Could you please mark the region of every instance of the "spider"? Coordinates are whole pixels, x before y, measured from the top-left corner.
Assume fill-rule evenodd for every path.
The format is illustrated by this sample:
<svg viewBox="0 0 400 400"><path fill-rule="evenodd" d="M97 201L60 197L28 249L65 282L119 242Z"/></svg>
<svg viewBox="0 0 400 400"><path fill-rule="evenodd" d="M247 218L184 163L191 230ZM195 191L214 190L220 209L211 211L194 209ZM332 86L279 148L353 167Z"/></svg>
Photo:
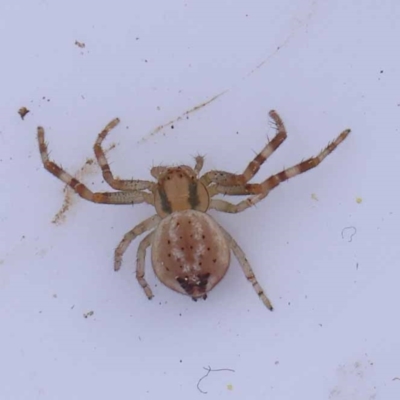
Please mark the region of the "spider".
<svg viewBox="0 0 400 400"><path fill-rule="evenodd" d="M242 174L213 170L200 175L205 157L196 156L194 168L184 165L170 167L156 166L151 169L151 174L157 182L142 180L123 180L114 178L101 144L111 129L117 126L119 122L118 118L111 121L98 136L94 146L94 152L105 180L116 192L94 192L50 160L43 127L38 126L37 135L41 157L45 169L69 186L82 198L94 203L109 204L132 204L147 203L155 208L156 214L140 223L124 235L114 252L114 270L118 271L121 266L123 255L133 240L143 233L148 232L139 244L137 252L136 269L137 280L150 300L154 295L145 278L145 262L146 250L151 246L151 258L154 271L159 280L170 289L189 296L194 300L201 298L206 299L208 292L215 287L224 276L229 268L231 252L237 259L246 277L265 306L272 311L273 306L257 280L244 252L232 236L206 212L212 209L227 213L239 213L258 203L282 182L318 166L350 133L349 129L345 130L319 154L268 178L260 183L249 183L269 156L283 143L287 136L282 120L276 111L272 110L269 114L276 126L276 134L247 166ZM236 204L220 199L214 199L216 195L248 196Z"/></svg>

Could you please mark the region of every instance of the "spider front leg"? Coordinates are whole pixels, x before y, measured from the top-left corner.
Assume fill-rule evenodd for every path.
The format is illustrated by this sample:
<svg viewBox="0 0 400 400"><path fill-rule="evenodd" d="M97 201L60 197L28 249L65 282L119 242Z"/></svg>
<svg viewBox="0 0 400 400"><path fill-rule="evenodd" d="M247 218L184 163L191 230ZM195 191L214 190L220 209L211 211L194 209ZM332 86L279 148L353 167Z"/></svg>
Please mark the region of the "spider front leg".
<svg viewBox="0 0 400 400"><path fill-rule="evenodd" d="M117 192L93 192L82 183L65 171L59 166L49 159L48 149L45 140L45 133L43 127L37 127L37 136L39 145L39 149L43 165L46 170L69 186L81 197L94 203L113 204L134 204L146 202L152 205L152 197L149 193L143 192L131 192L127 193Z"/></svg>
<svg viewBox="0 0 400 400"><path fill-rule="evenodd" d="M143 190L147 189L152 190L154 183L150 181L140 180L122 180L114 178L104 152L102 148L102 143L109 131L119 124L120 120L117 118L115 118L101 131L96 140L94 146L94 152L99 165L102 171L102 175L105 180L113 189L127 191L132 191Z"/></svg>
<svg viewBox="0 0 400 400"><path fill-rule="evenodd" d="M269 113L277 128L277 132L271 141L270 140L258 155L250 162L242 174L235 174L223 171L212 171L208 172L201 177L201 180L207 185L214 183L221 186L242 186L252 179L259 170L262 165L269 157L283 142L288 137L282 120L275 110L271 110Z"/></svg>
<svg viewBox="0 0 400 400"><path fill-rule="evenodd" d="M220 226L221 229L225 236L230 248L237 259L247 279L252 285L255 291L261 300L267 308L271 311L274 309L271 303L260 284L259 284L251 267L248 261L244 252L238 244L233 238L225 229Z"/></svg>
<svg viewBox="0 0 400 400"><path fill-rule="evenodd" d="M343 132L321 152L316 157L312 157L296 165L284 170L277 174L273 175L260 184L247 184L242 186L230 187L226 187L221 185L217 185L214 190L221 194L232 195L254 195L236 204L232 204L226 201L217 199L212 199L209 207L223 212L234 213L240 212L256 204L268 195L270 191L277 187L280 183L303 173L317 166L345 140L350 133L350 129L343 131Z"/></svg>

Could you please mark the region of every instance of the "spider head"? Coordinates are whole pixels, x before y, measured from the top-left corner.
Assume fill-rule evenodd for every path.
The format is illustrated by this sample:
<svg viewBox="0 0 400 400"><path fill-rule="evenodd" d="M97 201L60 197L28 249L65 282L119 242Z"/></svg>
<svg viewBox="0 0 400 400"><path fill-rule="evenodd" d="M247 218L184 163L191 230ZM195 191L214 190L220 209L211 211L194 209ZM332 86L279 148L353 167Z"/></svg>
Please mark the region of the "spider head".
<svg viewBox="0 0 400 400"><path fill-rule="evenodd" d="M188 166L183 165L175 167L156 167L152 168L151 173L158 181L155 190L155 207L159 215L163 217L174 212L192 209L204 212L207 211L209 204L209 195L207 190L203 183L198 180L196 172Z"/></svg>

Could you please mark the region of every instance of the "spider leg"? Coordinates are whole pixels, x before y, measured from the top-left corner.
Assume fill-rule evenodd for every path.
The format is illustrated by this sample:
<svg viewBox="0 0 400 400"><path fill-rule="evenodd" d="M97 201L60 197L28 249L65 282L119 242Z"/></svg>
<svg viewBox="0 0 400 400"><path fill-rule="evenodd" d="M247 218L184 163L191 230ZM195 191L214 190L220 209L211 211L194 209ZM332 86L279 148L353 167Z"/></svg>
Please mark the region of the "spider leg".
<svg viewBox="0 0 400 400"><path fill-rule="evenodd" d="M211 200L210 207L212 209L216 209L223 212L234 213L240 212L257 203L268 195L270 191L276 187L282 182L294 177L318 166L325 158L337 148L339 144L343 142L351 131L348 129L344 131L331 143L315 157L312 157L296 165L284 170L277 174L273 175L261 183L259 184L248 184L241 186L236 186L226 187L218 184L213 190L222 194L233 195L253 195L242 201L237 204L232 204L226 201L217 199Z"/></svg>
<svg viewBox="0 0 400 400"><path fill-rule="evenodd" d="M69 186L81 197L94 203L113 204L133 204L147 202L145 203L153 204L152 196L150 193L137 191L137 192L128 193L118 192L93 192L82 183L49 159L47 144L45 142L45 135L43 127L38 127L37 130L38 140L40 153L43 165L46 170Z"/></svg>
<svg viewBox="0 0 400 400"><path fill-rule="evenodd" d="M102 147L102 143L107 135L120 121L118 118L115 118L99 133L94 145L94 152L99 165L102 171L102 174L105 180L113 189L127 191L134 191L147 189L152 190L154 183L150 181L140 180L122 180L114 178Z"/></svg>
<svg viewBox="0 0 400 400"><path fill-rule="evenodd" d="M268 309L272 311L273 307L271 303L260 284L259 284L251 267L248 261L244 252L238 244L233 238L226 230L221 227L221 229L232 251L239 263L247 279L252 285L255 291L261 300Z"/></svg>
<svg viewBox="0 0 400 400"><path fill-rule="evenodd" d="M147 248L151 245L154 234L154 231L150 232L140 243L138 247L137 258L136 277L140 285L143 289L148 299L154 298L152 291L149 286L145 278L144 279L145 271L145 260L146 252Z"/></svg>
<svg viewBox="0 0 400 400"><path fill-rule="evenodd" d="M204 163L204 157L199 155L195 157L195 161L196 161L195 165L194 170L196 173L198 175L203 167Z"/></svg>
<svg viewBox="0 0 400 400"><path fill-rule="evenodd" d="M135 238L143 233L152 229L161 221L161 216L155 215L143 221L125 234L123 238L115 250L114 257L114 270L117 271L121 268L122 260L123 255L131 243Z"/></svg>
<svg viewBox="0 0 400 400"><path fill-rule="evenodd" d="M207 185L211 183L215 183L221 186L234 186L243 185L252 179L259 170L262 165L269 157L283 142L287 136L286 130L280 117L276 111L272 110L268 113L273 120L277 128L277 132L273 139L267 143L267 144L262 150L248 165L242 174L235 174L223 171L209 171L200 178Z"/></svg>

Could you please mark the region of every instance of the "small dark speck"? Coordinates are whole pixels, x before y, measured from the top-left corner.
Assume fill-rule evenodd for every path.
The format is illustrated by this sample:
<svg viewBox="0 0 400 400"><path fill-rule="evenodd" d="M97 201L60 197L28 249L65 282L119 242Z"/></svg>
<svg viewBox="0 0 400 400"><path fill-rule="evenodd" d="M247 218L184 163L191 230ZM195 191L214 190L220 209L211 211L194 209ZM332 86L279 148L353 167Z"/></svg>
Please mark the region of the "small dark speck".
<svg viewBox="0 0 400 400"><path fill-rule="evenodd" d="M385 70L380 70L381 75L384 71Z"/></svg>
<svg viewBox="0 0 400 400"><path fill-rule="evenodd" d="M21 107L18 111L18 113L20 116L22 120L23 120L26 115L30 112L26 107Z"/></svg>
<svg viewBox="0 0 400 400"><path fill-rule="evenodd" d="M180 363L182 363L182 360L180 360Z"/></svg>
<svg viewBox="0 0 400 400"><path fill-rule="evenodd" d="M323 326L320 322L319 326L322 327Z"/></svg>
<svg viewBox="0 0 400 400"><path fill-rule="evenodd" d="M174 125L171 125L171 129L174 129Z"/></svg>

